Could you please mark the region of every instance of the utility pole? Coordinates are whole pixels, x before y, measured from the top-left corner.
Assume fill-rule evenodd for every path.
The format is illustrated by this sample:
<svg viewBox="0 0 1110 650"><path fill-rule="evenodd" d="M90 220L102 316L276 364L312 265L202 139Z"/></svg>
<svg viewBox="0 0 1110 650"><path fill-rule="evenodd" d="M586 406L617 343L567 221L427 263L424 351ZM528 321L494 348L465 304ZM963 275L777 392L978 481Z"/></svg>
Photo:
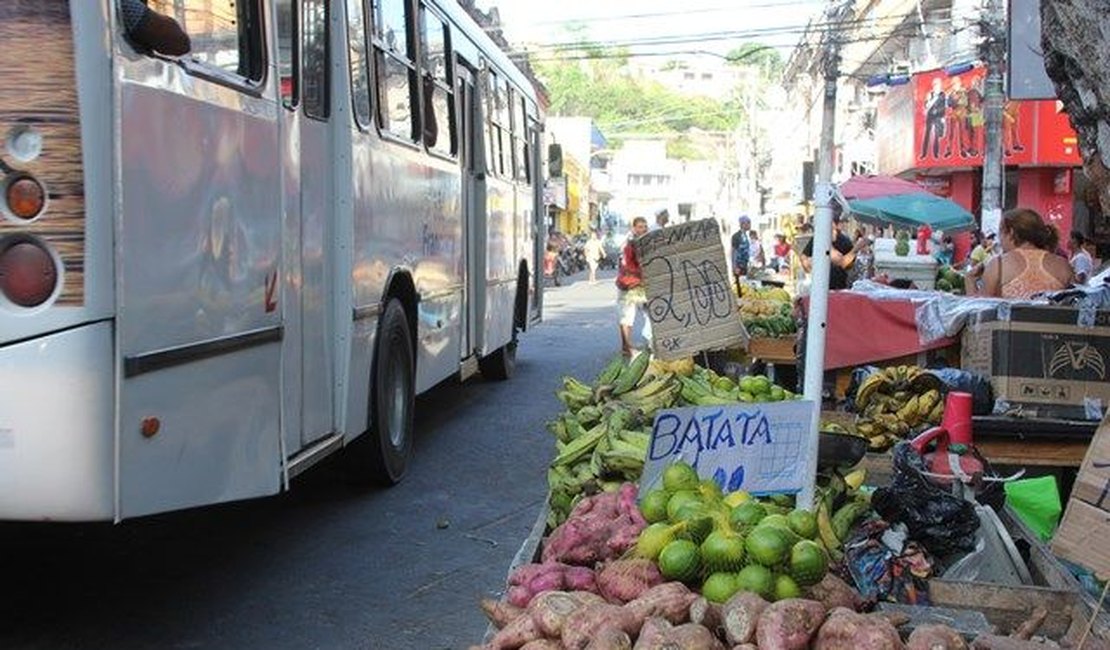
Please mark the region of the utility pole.
<svg viewBox="0 0 1110 650"><path fill-rule="evenodd" d="M1002 0L987 0L986 13L982 22L984 55L987 67L984 88L984 155L982 172L981 229L985 232L998 232L1001 216L1002 200L1003 160L1002 126L1005 95L1003 76L1005 67L1006 45L1005 17Z"/></svg>
<svg viewBox="0 0 1110 650"><path fill-rule="evenodd" d="M809 450L805 471L806 482L798 498L798 508L811 509L814 502L824 371L824 363L828 306L828 290L831 264L830 251L832 240L833 212L833 189L831 184L835 158L835 128L837 85L839 75L841 35L838 24L851 5L850 1L829 7L827 32L822 59L824 83L823 116L818 162L818 177L815 186L815 212L812 247L812 269L809 308L806 330L804 398L815 405L810 429Z"/></svg>

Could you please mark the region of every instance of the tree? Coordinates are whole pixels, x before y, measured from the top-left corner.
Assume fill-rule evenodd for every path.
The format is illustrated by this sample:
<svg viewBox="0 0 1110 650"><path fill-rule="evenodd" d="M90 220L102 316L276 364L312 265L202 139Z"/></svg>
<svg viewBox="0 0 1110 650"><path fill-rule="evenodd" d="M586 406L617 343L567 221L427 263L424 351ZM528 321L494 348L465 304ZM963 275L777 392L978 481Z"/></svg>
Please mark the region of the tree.
<svg viewBox="0 0 1110 650"><path fill-rule="evenodd" d="M774 79L780 77L784 68L784 63L780 54L776 48L749 41L730 51L726 56L731 65L757 67L764 79Z"/></svg>
<svg viewBox="0 0 1110 650"><path fill-rule="evenodd" d="M1047 73L1054 83L1059 97L1076 131L1085 172L1097 191L1103 214L1110 214L1110 44L1104 35L1106 25L1110 24L1110 5L1104 0L1042 0L1042 43Z"/></svg>

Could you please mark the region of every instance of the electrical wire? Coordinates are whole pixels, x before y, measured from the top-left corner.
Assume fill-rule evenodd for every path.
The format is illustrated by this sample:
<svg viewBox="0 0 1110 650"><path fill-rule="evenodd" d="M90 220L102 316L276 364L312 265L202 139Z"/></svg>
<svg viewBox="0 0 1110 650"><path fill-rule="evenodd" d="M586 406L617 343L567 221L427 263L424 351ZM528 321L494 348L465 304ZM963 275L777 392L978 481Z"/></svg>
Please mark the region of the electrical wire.
<svg viewBox="0 0 1110 650"><path fill-rule="evenodd" d="M710 7L677 11L630 14L612 14L601 16L586 17L581 19L562 19L527 23L531 26L554 25L571 25L582 22L594 23L621 20L630 20L676 16L686 16L694 14L733 12L739 9L782 8L793 6L819 6L824 4L823 0L786 0L782 2L770 2L755 4L745 4L741 6L733 4L716 7Z"/></svg>

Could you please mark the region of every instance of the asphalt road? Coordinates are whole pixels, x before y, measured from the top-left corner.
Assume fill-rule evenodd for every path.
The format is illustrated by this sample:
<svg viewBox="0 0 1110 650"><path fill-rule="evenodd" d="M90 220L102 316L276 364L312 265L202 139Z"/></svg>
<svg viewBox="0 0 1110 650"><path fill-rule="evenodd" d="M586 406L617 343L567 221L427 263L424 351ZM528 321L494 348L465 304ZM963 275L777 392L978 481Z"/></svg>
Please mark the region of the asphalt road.
<svg viewBox="0 0 1110 650"><path fill-rule="evenodd" d="M612 272L595 286L582 282L546 291L545 322L523 335L516 378L503 384L472 380L461 386L451 381L418 399L416 455L407 480L391 489L363 489L344 482L334 467L324 464L296 481L291 492L281 496L130 521L120 525L0 524L0 650L193 648L265 649L356 648L422 650L465 648L479 641L487 625L477 606L480 597L500 595L509 564L533 526L546 493L545 468L554 446L542 424L561 408L553 395L563 374L591 378L617 350Z"/></svg>

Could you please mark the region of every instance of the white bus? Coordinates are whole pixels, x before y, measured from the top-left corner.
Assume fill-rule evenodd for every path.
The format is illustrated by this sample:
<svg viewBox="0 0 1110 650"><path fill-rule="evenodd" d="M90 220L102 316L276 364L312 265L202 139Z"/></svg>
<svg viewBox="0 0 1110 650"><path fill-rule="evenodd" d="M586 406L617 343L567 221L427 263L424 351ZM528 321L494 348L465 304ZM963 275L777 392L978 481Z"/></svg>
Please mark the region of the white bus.
<svg viewBox="0 0 1110 650"><path fill-rule="evenodd" d="M513 371L517 334L540 317L541 142L542 110L534 87L454 0L148 0L149 8L176 19L192 39L192 51L178 60L138 49L122 30L120 0L5 0L0 3L0 403L0 520L106 521L277 493L298 473L340 448L365 479L393 484L404 475L412 447L414 396L447 379L475 374L506 379Z"/></svg>

